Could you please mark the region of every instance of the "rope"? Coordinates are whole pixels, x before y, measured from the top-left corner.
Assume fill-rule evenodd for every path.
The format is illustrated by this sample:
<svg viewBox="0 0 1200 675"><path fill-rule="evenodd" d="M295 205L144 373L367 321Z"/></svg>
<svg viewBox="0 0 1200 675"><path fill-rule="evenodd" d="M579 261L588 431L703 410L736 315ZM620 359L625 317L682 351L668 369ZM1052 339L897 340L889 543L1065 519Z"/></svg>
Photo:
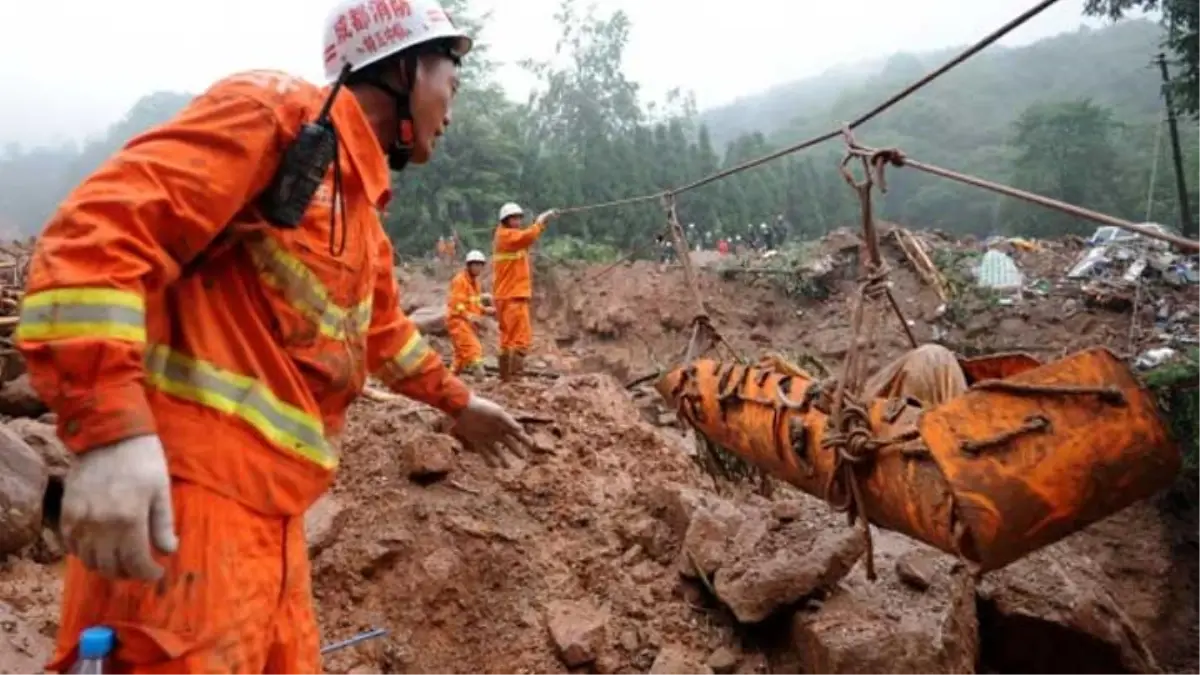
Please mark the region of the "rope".
<svg viewBox="0 0 1200 675"><path fill-rule="evenodd" d="M861 115L848 125L852 130L868 122L992 44L1057 2L1059 0L1041 0L1038 4L983 38L941 66L898 92L874 108ZM690 191L727 177L836 138L843 133L843 128L838 128L766 155L717 172L676 188L624 199L560 209L559 213L575 213L621 205L638 203Z"/></svg>
<svg viewBox="0 0 1200 675"><path fill-rule="evenodd" d="M1122 219L1040 195L908 158L898 150L882 150L853 145L849 150L851 154L862 157L882 157L895 166L911 168L927 173L1061 211L1067 214L1141 234L1146 237L1171 243L1190 252L1200 252L1200 242L1156 230Z"/></svg>

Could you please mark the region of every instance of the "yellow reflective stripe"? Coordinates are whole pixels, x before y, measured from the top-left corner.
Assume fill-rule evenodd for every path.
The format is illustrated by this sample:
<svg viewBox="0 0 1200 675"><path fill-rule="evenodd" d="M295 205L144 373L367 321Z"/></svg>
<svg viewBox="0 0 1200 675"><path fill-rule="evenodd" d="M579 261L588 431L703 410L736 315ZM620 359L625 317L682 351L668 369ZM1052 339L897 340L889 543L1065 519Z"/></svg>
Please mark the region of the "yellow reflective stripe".
<svg viewBox="0 0 1200 675"><path fill-rule="evenodd" d="M460 302L455 305L455 311L458 312L462 312L466 310L466 304Z"/></svg>
<svg viewBox="0 0 1200 675"><path fill-rule="evenodd" d="M298 259L288 253L271 236L249 242L247 247L256 267L264 281L281 293L294 308L317 325L321 334L332 339L343 340L351 333L363 334L369 328L372 310L372 299L368 298L354 307L346 309L334 302L317 276Z"/></svg>
<svg viewBox="0 0 1200 675"><path fill-rule="evenodd" d="M385 363L380 372L381 378L390 383L397 382L417 374L424 360L432 351L425 339L419 332L415 332L408 340L395 356Z"/></svg>
<svg viewBox="0 0 1200 675"><path fill-rule="evenodd" d="M146 342L144 298L138 293L100 287L84 287L48 290L28 295L22 303L16 337L17 341L41 341L85 337L113 339L135 342Z"/></svg>
<svg viewBox="0 0 1200 675"><path fill-rule="evenodd" d="M206 362L190 358L163 345L151 345L145 356L148 384L170 395L199 404L237 418L247 423L274 445L327 469L336 468L338 460L325 438L322 422L314 416L277 398L264 383L249 377L224 370Z"/></svg>
<svg viewBox="0 0 1200 675"><path fill-rule="evenodd" d="M524 258L526 253L524 249L513 253L494 253L493 260L500 262L509 262L519 260Z"/></svg>

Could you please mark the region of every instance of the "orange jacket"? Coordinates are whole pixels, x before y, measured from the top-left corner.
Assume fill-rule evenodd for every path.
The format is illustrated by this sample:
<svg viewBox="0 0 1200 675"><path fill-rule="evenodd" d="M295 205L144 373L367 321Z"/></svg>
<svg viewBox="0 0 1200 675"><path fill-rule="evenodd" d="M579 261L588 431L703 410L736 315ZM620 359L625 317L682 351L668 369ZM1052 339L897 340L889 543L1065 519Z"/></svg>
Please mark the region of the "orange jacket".
<svg viewBox="0 0 1200 675"><path fill-rule="evenodd" d="M464 269L457 273L451 280L447 302L447 318L466 318L483 315L482 296L478 279Z"/></svg>
<svg viewBox="0 0 1200 675"><path fill-rule="evenodd" d="M345 251L331 253L332 169L297 229L277 229L264 222L253 202L270 181L283 151L303 121L314 118L326 92L282 73L252 72L225 79L191 102L175 119L134 139L68 196L38 241L16 336L37 392L57 414L60 437L77 453L136 435L157 433L164 443L172 476L210 487L266 514L298 515L329 486L339 456L327 437L341 431L346 407L357 396L371 372L396 391L452 414L465 407L470 391L451 374L399 307L390 246L376 213L390 198L388 168L366 117L353 96L344 92L334 105L346 212L337 219L336 240L345 233Z"/></svg>
<svg viewBox="0 0 1200 675"><path fill-rule="evenodd" d="M493 292L496 300L515 299L529 299L532 295L531 268L529 262L529 249L538 239L546 228L542 222L537 222L526 228L511 228L497 226L494 238L493 263Z"/></svg>

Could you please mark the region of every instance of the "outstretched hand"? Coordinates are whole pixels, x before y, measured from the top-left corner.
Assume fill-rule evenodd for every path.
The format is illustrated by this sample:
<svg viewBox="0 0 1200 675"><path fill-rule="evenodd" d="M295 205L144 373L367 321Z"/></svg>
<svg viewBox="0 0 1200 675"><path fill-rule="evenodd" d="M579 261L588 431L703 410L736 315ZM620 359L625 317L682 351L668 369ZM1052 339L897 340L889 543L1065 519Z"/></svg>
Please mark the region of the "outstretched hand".
<svg viewBox="0 0 1200 675"><path fill-rule="evenodd" d="M533 447L534 443L521 426L503 407L488 399L472 394L465 409L456 417L452 433L462 439L465 446L479 453L489 466L506 468L510 465L502 449L506 447L520 458L528 457L528 449Z"/></svg>

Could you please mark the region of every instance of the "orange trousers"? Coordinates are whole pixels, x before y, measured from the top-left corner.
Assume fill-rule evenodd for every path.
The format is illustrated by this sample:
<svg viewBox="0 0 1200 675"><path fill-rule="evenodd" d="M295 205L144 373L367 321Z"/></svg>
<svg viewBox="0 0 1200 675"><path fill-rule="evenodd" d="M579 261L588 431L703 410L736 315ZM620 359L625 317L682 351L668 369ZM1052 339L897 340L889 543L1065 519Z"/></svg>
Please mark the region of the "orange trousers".
<svg viewBox="0 0 1200 675"><path fill-rule="evenodd" d="M483 363L483 349L474 327L466 317L455 317L447 320L446 326L451 340L453 351L453 359L451 368L454 373L460 373L464 369L474 367Z"/></svg>
<svg viewBox="0 0 1200 675"><path fill-rule="evenodd" d="M527 353L532 346L532 331L529 300L524 298L521 299L499 299L495 300L500 336L500 353Z"/></svg>
<svg viewBox="0 0 1200 675"><path fill-rule="evenodd" d="M47 669L64 673L77 658L77 639L82 630L93 625L107 625L117 632L117 645L111 665L117 673L311 673L320 672L319 635L312 604L310 571L302 517L265 517L228 498L190 483L175 481L171 490L180 549L172 557L157 556L166 573L158 582L114 581L87 570L75 556L68 557L56 652Z"/></svg>

